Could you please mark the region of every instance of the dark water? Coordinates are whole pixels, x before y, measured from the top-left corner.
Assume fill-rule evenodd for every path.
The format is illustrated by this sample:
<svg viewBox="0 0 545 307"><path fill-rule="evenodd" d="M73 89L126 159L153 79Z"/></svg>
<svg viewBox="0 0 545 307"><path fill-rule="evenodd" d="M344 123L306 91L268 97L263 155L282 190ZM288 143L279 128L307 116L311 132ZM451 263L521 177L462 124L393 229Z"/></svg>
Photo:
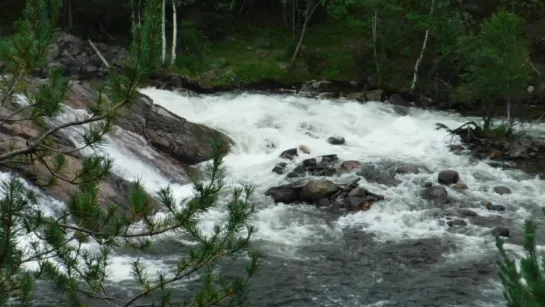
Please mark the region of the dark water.
<svg viewBox="0 0 545 307"><path fill-rule="evenodd" d="M401 242L378 242L370 235L357 231L346 231L336 241L304 247L297 251L298 259L275 256L273 252L266 255L258 274L252 279L249 299L246 306L383 306L502 306L503 300L500 289L493 281L497 280L496 251L485 252L475 259L466 259L459 257L450 258L444 256L459 250L459 244L453 239L441 238L414 239ZM146 258L162 259L167 263L175 264L175 260L169 261L164 259L183 252L183 246L170 240L157 245L155 252L148 254ZM137 293L132 283L128 283L107 286L109 294L122 300ZM241 259L223 263L220 268L227 276L241 273L246 262ZM173 297L181 299L189 294L201 284L197 281L186 286L180 285L173 290ZM55 306L54 299L59 294L50 288L35 306ZM104 302L97 300L89 300L90 306L107 306ZM142 304L150 300L143 300L138 302Z"/></svg>

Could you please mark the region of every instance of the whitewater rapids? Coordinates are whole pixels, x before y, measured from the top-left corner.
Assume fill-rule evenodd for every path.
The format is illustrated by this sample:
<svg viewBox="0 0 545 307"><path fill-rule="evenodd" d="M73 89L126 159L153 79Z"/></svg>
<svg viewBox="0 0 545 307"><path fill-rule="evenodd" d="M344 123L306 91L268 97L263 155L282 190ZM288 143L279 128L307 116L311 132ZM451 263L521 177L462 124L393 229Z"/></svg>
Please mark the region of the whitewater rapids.
<svg viewBox="0 0 545 307"><path fill-rule="evenodd" d="M495 266L496 252L493 238L487 234L487 228L469 224L461 231L453 231L430 213L432 207L418 196L423 182L437 182L437 172L447 169L458 170L461 180L470 188L464 194L448 189L451 198L476 204L471 209L483 217L503 216L514 234L521 233L524 219L535 215L539 206L545 204L545 183L539 178L529 176L517 170L495 168L484 162L450 152L448 145L455 141L444 131L435 129L435 123L440 122L453 128L467 121L456 114L414 110L405 116L398 115L389 104L375 102L336 101L289 96L253 94L230 94L190 97L174 92L148 88L140 90L156 103L190 121L217 129L229 135L237 144L225 158L229 185L249 184L255 187L254 200L259 207L252 223L260 229L253 239L267 255L261 273L254 281L250 306L500 306L503 300ZM370 211L334 216L311 206L275 204L262 194L269 188L284 183L285 178L270 171L280 160L279 155L283 150L306 145L311 151L310 156L300 155L298 159L336 153L340 159L376 163L388 161L420 165L430 171L399 176L403 183L396 187L389 187L361 180L361 185L376 193L386 196L389 200L375 203ZM142 178L147 190L154 191L168 184L168 180L138 157L130 152L129 133L120 130L117 137L109 138L104 150L116 159L114 171L127 179ZM168 246L147 260L148 271L166 270L176 256L176 247ZM110 280L119 285L131 278L129 266L131 255L120 255L114 259L115 268ZM225 212L219 207L201 218L201 229L210 231L214 221L224 218ZM505 213L489 211L478 205L478 200L486 200L508 207ZM190 186L174 186L176 194L180 199L191 195ZM340 146L330 145L326 139L332 136L344 137L347 144ZM514 193L506 195L495 194L492 188L499 185L509 187ZM152 148L140 148L153 154ZM520 251L518 247L510 245L513 250Z"/></svg>

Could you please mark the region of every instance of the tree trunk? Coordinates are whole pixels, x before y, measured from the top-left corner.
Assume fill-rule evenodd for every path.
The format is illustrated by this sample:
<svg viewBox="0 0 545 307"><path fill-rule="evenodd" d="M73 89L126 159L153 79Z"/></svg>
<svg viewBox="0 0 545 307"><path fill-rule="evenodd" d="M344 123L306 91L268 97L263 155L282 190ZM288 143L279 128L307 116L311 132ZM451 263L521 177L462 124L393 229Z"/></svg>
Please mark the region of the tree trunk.
<svg viewBox="0 0 545 307"><path fill-rule="evenodd" d="M300 35L299 40L291 59L288 69L289 71L293 66L294 64L302 44L307 27L309 21L316 9L320 3L320 1L317 1L315 5L311 8L312 4L312 0L307 0L307 7L305 11L305 17L302 30Z"/></svg>
<svg viewBox="0 0 545 307"><path fill-rule="evenodd" d="M163 0L162 5L162 59L162 63L165 63L166 61L166 50L167 46L166 37L166 0Z"/></svg>
<svg viewBox="0 0 545 307"><path fill-rule="evenodd" d="M143 0L138 0L137 15L136 13L137 17L137 22L140 27L141 24L141 11L142 5L141 1Z"/></svg>
<svg viewBox="0 0 545 307"><path fill-rule="evenodd" d="M175 0L171 0L172 2L173 20L172 31L173 31L172 36L172 40L171 61L171 65L175 65L174 64L176 60L177 37L177 11L176 7Z"/></svg>
<svg viewBox="0 0 545 307"><path fill-rule="evenodd" d="M429 29L426 29L425 34L424 40L422 46L419 57L416 62L415 65L414 69L413 80L411 86L411 92L413 92L416 86L418 78L418 73L419 67L424 55L427 45L429 37ZM434 9L435 1L436 0L432 0L429 17L432 17Z"/></svg>
<svg viewBox="0 0 545 307"><path fill-rule="evenodd" d="M71 29L73 28L73 22L72 5L72 0L68 0L67 2L67 6L68 24L68 28Z"/></svg>
<svg viewBox="0 0 545 307"><path fill-rule="evenodd" d="M374 56L376 68L377 75L379 79L379 87L381 83L381 76L377 53L377 45L376 47L377 41L377 32L378 14L378 10L376 9L375 8L373 21L372 26L372 28L374 52Z"/></svg>
<svg viewBox="0 0 545 307"><path fill-rule="evenodd" d="M136 10L134 0L130 0L131 18L131 27L134 28L136 24Z"/></svg>

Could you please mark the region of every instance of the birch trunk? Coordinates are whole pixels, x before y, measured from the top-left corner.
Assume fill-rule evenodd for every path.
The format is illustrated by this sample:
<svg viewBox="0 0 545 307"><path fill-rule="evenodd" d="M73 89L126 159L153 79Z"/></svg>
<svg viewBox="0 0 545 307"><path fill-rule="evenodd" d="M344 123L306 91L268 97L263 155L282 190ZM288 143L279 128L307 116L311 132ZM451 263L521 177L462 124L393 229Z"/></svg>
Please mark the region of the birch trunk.
<svg viewBox="0 0 545 307"><path fill-rule="evenodd" d="M173 66L176 60L177 37L177 12L175 0L171 0L172 2L173 19L172 32L172 45L171 56L171 60L170 62Z"/></svg>
<svg viewBox="0 0 545 307"><path fill-rule="evenodd" d="M379 65L377 53L377 45L376 47L377 41L377 32L378 14L378 10L375 9L374 14L374 16L372 26L373 41L374 51L374 56L376 68L377 75L379 79L380 81L381 79L380 67Z"/></svg>
<svg viewBox="0 0 545 307"><path fill-rule="evenodd" d="M317 1L315 5L311 8L312 2L311 0L307 0L307 7L305 11L305 16L302 30L299 39L298 43L294 52L291 59L288 69L291 69L296 59L303 41L306 31L308 23L313 14L320 3L320 1Z"/></svg>
<svg viewBox="0 0 545 307"><path fill-rule="evenodd" d="M426 28L425 35L420 54L415 64L414 70L413 79L411 86L411 93L415 89L418 79L418 73L419 67L424 55L425 51L426 50L429 37L429 34L430 30ZM430 11L430 15L429 13L430 19L433 15L435 2L435 0L432 0Z"/></svg>
<svg viewBox="0 0 545 307"><path fill-rule="evenodd" d="M166 37L166 0L163 0L162 7L162 63L165 63L166 61L166 50L167 46Z"/></svg>

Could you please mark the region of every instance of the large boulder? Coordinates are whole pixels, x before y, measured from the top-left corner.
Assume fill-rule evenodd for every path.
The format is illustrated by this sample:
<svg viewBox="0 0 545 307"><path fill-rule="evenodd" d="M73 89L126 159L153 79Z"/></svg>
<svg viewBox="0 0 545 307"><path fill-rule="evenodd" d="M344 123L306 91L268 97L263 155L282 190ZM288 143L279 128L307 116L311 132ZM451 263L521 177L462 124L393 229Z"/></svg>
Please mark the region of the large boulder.
<svg viewBox="0 0 545 307"><path fill-rule="evenodd" d="M154 103L150 98L139 93L131 103L129 108L121 109L114 123L125 130L136 134L144 138L151 147L171 158L182 165L191 165L212 159L212 141L217 140L229 145L234 143L228 136L223 133L203 125L190 122L183 118ZM81 82L70 82L67 103L73 108L87 108L90 101L96 100L98 92L85 83Z"/></svg>
<svg viewBox="0 0 545 307"><path fill-rule="evenodd" d="M105 76L108 72L108 68L99 57L89 42L78 37L67 33L61 33L58 38L55 44L51 46L48 61L49 66L59 69L65 74L74 79L91 79ZM127 50L121 47L108 45L98 42L93 43L111 67L120 67L123 61L128 57L129 53Z"/></svg>
<svg viewBox="0 0 545 307"><path fill-rule="evenodd" d="M300 200L307 202L315 202L321 199L330 197L335 194L339 190L338 186L334 183L328 180L324 179L321 179L308 182L303 188L300 195Z"/></svg>

